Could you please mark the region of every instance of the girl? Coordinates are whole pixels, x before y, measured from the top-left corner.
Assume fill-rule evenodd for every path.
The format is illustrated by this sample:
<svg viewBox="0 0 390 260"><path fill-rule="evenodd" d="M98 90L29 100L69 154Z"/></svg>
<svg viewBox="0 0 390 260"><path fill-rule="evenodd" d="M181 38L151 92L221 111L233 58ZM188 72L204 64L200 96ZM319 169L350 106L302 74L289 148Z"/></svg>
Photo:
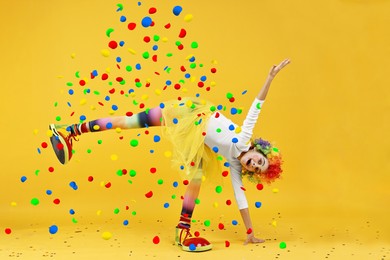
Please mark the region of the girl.
<svg viewBox="0 0 390 260"><path fill-rule="evenodd" d="M226 158L230 168L230 175L235 195L236 201L246 229L247 236L244 244L251 243L261 243L265 241L255 237L245 194L242 188L242 176L247 176L252 181L259 183L263 181L269 183L279 178L282 171L281 166L281 157L276 147L272 147L270 143L261 139L252 140L252 132L273 79L291 60L286 59L278 65L272 66L264 85L254 100L242 125L238 126L222 114L209 102L196 98L186 98L179 100L166 102L157 107L151 109L132 116L121 116L98 119L93 121L65 126L51 124L50 129L53 134L50 139L56 156L62 164L66 164L72 157L72 140L77 140L78 136L84 133L100 131L119 128L124 129L158 126L162 126L163 134L173 145L173 164L182 169L186 179L190 181L185 193L180 219L176 229L175 243L187 251L204 251L209 250L213 247L206 239L199 237L191 237L190 230L191 219L195 206L195 201L198 196L202 180L220 172L216 152Z"/></svg>

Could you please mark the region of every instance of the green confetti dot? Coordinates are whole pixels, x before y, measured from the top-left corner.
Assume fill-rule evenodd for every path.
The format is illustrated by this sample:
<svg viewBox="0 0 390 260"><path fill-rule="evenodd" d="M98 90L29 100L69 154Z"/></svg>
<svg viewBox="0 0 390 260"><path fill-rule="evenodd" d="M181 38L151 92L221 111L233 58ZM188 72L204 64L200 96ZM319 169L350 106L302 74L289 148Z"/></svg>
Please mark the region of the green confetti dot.
<svg viewBox="0 0 390 260"><path fill-rule="evenodd" d="M78 223L77 219L73 218L72 217L72 222L76 224Z"/></svg>
<svg viewBox="0 0 390 260"><path fill-rule="evenodd" d="M61 121L61 117L59 116L57 116L56 119L56 121Z"/></svg>
<svg viewBox="0 0 390 260"><path fill-rule="evenodd" d="M141 86L142 88L142 83L141 82L137 82L135 83L136 87L140 88Z"/></svg>
<svg viewBox="0 0 390 260"><path fill-rule="evenodd" d="M114 214L119 214L120 210L117 208L114 209Z"/></svg>
<svg viewBox="0 0 390 260"><path fill-rule="evenodd" d="M71 82L67 82L66 85L69 86L73 86L73 83Z"/></svg>
<svg viewBox="0 0 390 260"><path fill-rule="evenodd" d="M161 179L160 179L156 182L160 185L163 184L163 180Z"/></svg>
<svg viewBox="0 0 390 260"><path fill-rule="evenodd" d="M233 97L233 94L229 92L229 93L226 94L226 96L229 100L230 99Z"/></svg>
<svg viewBox="0 0 390 260"><path fill-rule="evenodd" d="M203 64L199 64L199 67L203 68L201 67L205 66Z"/></svg>
<svg viewBox="0 0 390 260"><path fill-rule="evenodd" d="M193 219L191 221L192 223L196 223L197 220Z"/></svg>
<svg viewBox="0 0 390 260"><path fill-rule="evenodd" d="M222 130L219 128L217 128L216 131L218 133L220 133Z"/></svg>
<svg viewBox="0 0 390 260"><path fill-rule="evenodd" d="M157 41L156 42L160 40L160 36L156 35L154 35L153 39L155 40L153 41Z"/></svg>
<svg viewBox="0 0 390 260"><path fill-rule="evenodd" d="M87 149L87 153L91 154L90 153L93 151L91 149Z"/></svg>
<svg viewBox="0 0 390 260"><path fill-rule="evenodd" d="M195 199L195 204L198 204L196 205L200 204L200 199L198 198Z"/></svg>
<svg viewBox="0 0 390 260"><path fill-rule="evenodd" d="M221 186L217 186L215 190L216 190L217 193L221 193L222 191L222 187Z"/></svg>
<svg viewBox="0 0 390 260"><path fill-rule="evenodd" d="M100 95L100 92L95 90L93 93L96 95Z"/></svg>
<svg viewBox="0 0 390 260"><path fill-rule="evenodd" d="M75 74L76 77L79 78L80 78L79 73L81 72L77 71Z"/></svg>
<svg viewBox="0 0 390 260"><path fill-rule="evenodd" d="M274 146L272 150L275 152L279 152L279 149L275 147Z"/></svg>
<svg viewBox="0 0 390 260"><path fill-rule="evenodd" d="M115 30L112 28L110 28L106 30L106 36L109 37L110 37L110 34Z"/></svg>
<svg viewBox="0 0 390 260"><path fill-rule="evenodd" d="M121 169L120 169L118 170L117 170L116 174L119 176L123 176L123 173Z"/></svg>
<svg viewBox="0 0 390 260"><path fill-rule="evenodd" d="M126 83L125 79L124 81L123 79L122 81L118 83L121 85L125 85Z"/></svg>
<svg viewBox="0 0 390 260"><path fill-rule="evenodd" d="M132 211L132 213L130 213L134 216L137 214L136 211Z"/></svg>
<svg viewBox="0 0 390 260"><path fill-rule="evenodd" d="M35 174L37 177L38 175L40 171L41 170L37 170L36 169Z"/></svg>
<svg viewBox="0 0 390 260"><path fill-rule="evenodd" d="M130 184L133 184L132 180L128 180L129 185Z"/></svg>
<svg viewBox="0 0 390 260"><path fill-rule="evenodd" d="M198 43L196 42L192 42L191 44L191 48L195 48L193 49L198 48Z"/></svg>
<svg viewBox="0 0 390 260"><path fill-rule="evenodd" d="M130 142L130 145L133 147L137 147L139 143L138 140L134 139L133 138Z"/></svg>
<svg viewBox="0 0 390 260"><path fill-rule="evenodd" d="M284 242L280 242L279 246L281 249L285 249L286 247L286 243Z"/></svg>
<svg viewBox="0 0 390 260"><path fill-rule="evenodd" d="M257 103L256 106L257 109L261 109L261 104L259 103Z"/></svg>
<svg viewBox="0 0 390 260"><path fill-rule="evenodd" d="M242 114L242 111L244 110L240 109L237 109L237 114Z"/></svg>
<svg viewBox="0 0 390 260"><path fill-rule="evenodd" d="M175 42L176 46L180 46L181 44L181 42L179 41L177 41Z"/></svg>
<svg viewBox="0 0 390 260"><path fill-rule="evenodd" d="M55 102L54 105L54 107L57 107L58 106L58 102Z"/></svg>
<svg viewBox="0 0 390 260"><path fill-rule="evenodd" d="M148 53L147 51L142 54L142 55L144 59L148 59L150 56L149 51Z"/></svg>
<svg viewBox="0 0 390 260"><path fill-rule="evenodd" d="M132 72L132 66L128 65L127 67L126 65L126 71L130 72L131 70Z"/></svg>
<svg viewBox="0 0 390 260"><path fill-rule="evenodd" d="M171 197L172 199L176 199L176 195L172 195Z"/></svg>
<svg viewBox="0 0 390 260"><path fill-rule="evenodd" d="M130 170L129 174L131 177L135 177L136 175L136 171L132 169L133 170Z"/></svg>
<svg viewBox="0 0 390 260"><path fill-rule="evenodd" d="M205 226L208 227L209 227L211 223L210 224L210 220L205 220L204 223Z"/></svg>
<svg viewBox="0 0 390 260"><path fill-rule="evenodd" d="M191 69L195 69L196 67L196 63L191 63L190 66Z"/></svg>
<svg viewBox="0 0 390 260"><path fill-rule="evenodd" d="M220 155L218 155L217 158L217 160L222 161L223 161L223 157Z"/></svg>
<svg viewBox="0 0 390 260"><path fill-rule="evenodd" d="M214 112L215 110L216 112L216 107L215 106L211 106L210 109L210 111Z"/></svg>
<svg viewBox="0 0 390 260"><path fill-rule="evenodd" d="M34 197L31 201L31 204L35 206L36 206L40 203L39 199L35 198Z"/></svg>
<svg viewBox="0 0 390 260"><path fill-rule="evenodd" d="M98 144L102 144L102 140L98 140L97 142Z"/></svg>
<svg viewBox="0 0 390 260"><path fill-rule="evenodd" d="M171 53L167 53L166 56L168 57L172 57L174 55ZM168 73L169 73L169 72L168 71Z"/></svg>

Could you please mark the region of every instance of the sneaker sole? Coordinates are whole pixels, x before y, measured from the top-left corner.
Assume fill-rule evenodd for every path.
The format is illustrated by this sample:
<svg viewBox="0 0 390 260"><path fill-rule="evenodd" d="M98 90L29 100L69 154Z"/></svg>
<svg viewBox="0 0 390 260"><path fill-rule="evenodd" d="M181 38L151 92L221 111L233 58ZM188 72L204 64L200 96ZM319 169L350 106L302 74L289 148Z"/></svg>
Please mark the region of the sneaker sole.
<svg viewBox="0 0 390 260"><path fill-rule="evenodd" d="M70 152L65 140L62 134L58 132L54 124L50 124L49 127L49 128L52 132L53 136L50 139L53 149L57 157L61 164L67 164L71 157L72 156L68 153ZM59 144L60 142L63 146L63 148L62 149L58 149L57 145Z"/></svg>

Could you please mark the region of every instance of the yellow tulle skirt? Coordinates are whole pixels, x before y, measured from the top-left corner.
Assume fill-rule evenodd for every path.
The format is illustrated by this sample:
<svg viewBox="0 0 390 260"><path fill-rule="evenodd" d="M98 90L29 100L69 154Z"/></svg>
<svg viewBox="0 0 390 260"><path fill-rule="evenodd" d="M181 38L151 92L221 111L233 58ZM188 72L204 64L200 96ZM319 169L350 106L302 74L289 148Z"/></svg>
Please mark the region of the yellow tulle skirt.
<svg viewBox="0 0 390 260"><path fill-rule="evenodd" d="M213 113L210 108L213 106L210 102L196 98L184 98L180 101L176 100L164 102L165 107L162 109L163 123L163 136L172 143L173 147L172 158L172 164L173 168L179 171L184 179L191 180L198 169L201 168L203 172L203 179L219 179L218 176L221 176L221 164L217 154L210 149L204 142L205 138L208 120Z"/></svg>

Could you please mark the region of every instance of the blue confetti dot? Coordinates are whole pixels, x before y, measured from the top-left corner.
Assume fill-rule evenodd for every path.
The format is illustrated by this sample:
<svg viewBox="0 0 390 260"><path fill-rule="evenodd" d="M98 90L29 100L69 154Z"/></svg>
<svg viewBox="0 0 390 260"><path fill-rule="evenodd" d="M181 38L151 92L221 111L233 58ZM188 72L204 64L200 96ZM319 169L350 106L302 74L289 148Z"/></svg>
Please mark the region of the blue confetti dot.
<svg viewBox="0 0 390 260"><path fill-rule="evenodd" d="M244 90L242 93L242 95L245 95L247 92L247 90Z"/></svg>
<svg viewBox="0 0 390 260"><path fill-rule="evenodd" d="M262 204L261 202L256 202L255 205L256 208L260 208Z"/></svg>
<svg viewBox="0 0 390 260"><path fill-rule="evenodd" d="M184 170L184 166L182 164L180 167L181 170Z"/></svg>
<svg viewBox="0 0 390 260"><path fill-rule="evenodd" d="M166 106L165 105L164 103L160 103L159 107L162 109Z"/></svg>
<svg viewBox="0 0 390 260"><path fill-rule="evenodd" d="M137 70L141 70L141 64L137 63L139 64L135 64L137 65L135 66Z"/></svg>
<svg viewBox="0 0 390 260"><path fill-rule="evenodd" d="M41 154L41 152L40 148L37 148L38 153Z"/></svg>
<svg viewBox="0 0 390 260"><path fill-rule="evenodd" d="M155 51L159 50L158 49L158 45L155 45L151 48Z"/></svg>
<svg viewBox="0 0 390 260"><path fill-rule="evenodd" d="M182 12L182 7L180 6L175 6L173 9L173 14L177 16L181 14L180 13Z"/></svg>
<svg viewBox="0 0 390 260"><path fill-rule="evenodd" d="M235 108L231 108L231 114L233 115L237 114L238 110Z"/></svg>
<svg viewBox="0 0 390 260"><path fill-rule="evenodd" d="M26 176L22 176L21 178L21 182L25 182L27 179L27 177Z"/></svg>
<svg viewBox="0 0 390 260"><path fill-rule="evenodd" d="M233 220L232 223L233 225L237 225L239 223L235 220Z"/></svg>
<svg viewBox="0 0 390 260"><path fill-rule="evenodd" d="M164 203L164 208L168 208L170 206L169 203Z"/></svg>
<svg viewBox="0 0 390 260"><path fill-rule="evenodd" d="M169 80L167 80L166 82L166 86L167 84L168 86L172 84L173 83Z"/></svg>
<svg viewBox="0 0 390 260"><path fill-rule="evenodd" d="M46 194L49 195L53 194L52 193L52 191L50 190L46 190Z"/></svg>
<svg viewBox="0 0 390 260"><path fill-rule="evenodd" d="M207 77L205 76L203 76L199 79L203 82L207 80Z"/></svg>
<svg viewBox="0 0 390 260"><path fill-rule="evenodd" d="M67 104L70 108L71 107L71 103L69 102L67 102Z"/></svg>
<svg viewBox="0 0 390 260"><path fill-rule="evenodd" d="M80 118L80 120L84 121L85 119L86 121L86 116L85 115L81 115Z"/></svg>
<svg viewBox="0 0 390 260"><path fill-rule="evenodd" d="M127 226L129 223L129 221L128 220L124 220L123 223L123 225Z"/></svg>
<svg viewBox="0 0 390 260"><path fill-rule="evenodd" d="M147 28L148 27L152 24L152 19L149 17L147 16L143 18L141 23L143 27Z"/></svg>
<svg viewBox="0 0 390 260"><path fill-rule="evenodd" d="M218 147L217 148L216 146L211 149L216 153L218 153L219 150Z"/></svg>
<svg viewBox="0 0 390 260"><path fill-rule="evenodd" d="M225 162L224 165L226 167L230 167L230 163L229 162Z"/></svg>
<svg viewBox="0 0 390 260"><path fill-rule="evenodd" d="M191 77L191 74L190 73L186 73L185 75L185 79L186 77L187 79Z"/></svg>
<svg viewBox="0 0 390 260"><path fill-rule="evenodd" d="M229 124L229 130L232 131L236 128L235 127L232 123L230 126Z"/></svg>
<svg viewBox="0 0 390 260"><path fill-rule="evenodd" d="M50 234L56 234L58 231L58 227L55 225L53 225L49 227L49 230Z"/></svg>
<svg viewBox="0 0 390 260"><path fill-rule="evenodd" d="M173 187L176 187L174 188L178 187L178 182L176 181L173 182Z"/></svg>
<svg viewBox="0 0 390 260"><path fill-rule="evenodd" d="M73 182L69 182L71 183L69 184L71 188L73 188L75 190L79 189L78 188L77 184L75 183L77 182L71 181Z"/></svg>
<svg viewBox="0 0 390 260"><path fill-rule="evenodd" d="M92 75L96 77L97 75L98 77L98 73L97 70L93 70L92 73Z"/></svg>
<svg viewBox="0 0 390 260"><path fill-rule="evenodd" d="M113 126L114 125L110 122L109 121L106 125L107 130L108 129L111 129Z"/></svg>
<svg viewBox="0 0 390 260"><path fill-rule="evenodd" d="M130 94L136 91L133 89L129 89L128 93Z"/></svg>
<svg viewBox="0 0 390 260"><path fill-rule="evenodd" d="M73 95L74 94L74 90L73 89L69 89L68 92L69 95Z"/></svg>
<svg viewBox="0 0 390 260"><path fill-rule="evenodd" d="M118 111L118 106L116 105L112 105L112 110L116 111L117 109Z"/></svg>
<svg viewBox="0 0 390 260"><path fill-rule="evenodd" d="M238 141L238 140L235 136L232 140L233 143L237 143Z"/></svg>
<svg viewBox="0 0 390 260"><path fill-rule="evenodd" d="M120 19L121 22L125 22L127 20L126 16L121 16Z"/></svg>
<svg viewBox="0 0 390 260"><path fill-rule="evenodd" d="M109 95L108 97L107 95L105 98L105 101L109 101L110 99Z"/></svg>
<svg viewBox="0 0 390 260"><path fill-rule="evenodd" d="M153 154L154 152L154 150L150 150L150 153Z"/></svg>
<svg viewBox="0 0 390 260"><path fill-rule="evenodd" d="M178 123L178 119L176 118L174 118L173 121L174 124L177 124Z"/></svg>
<svg viewBox="0 0 390 260"><path fill-rule="evenodd" d="M124 41L120 41L119 44L119 46L123 47L125 43Z"/></svg>
<svg viewBox="0 0 390 260"><path fill-rule="evenodd" d="M116 60L119 64L122 60L121 57L117 57Z"/></svg>
<svg viewBox="0 0 390 260"><path fill-rule="evenodd" d="M190 244L189 249L192 251L196 250L196 248L195 244Z"/></svg>
<svg viewBox="0 0 390 260"><path fill-rule="evenodd" d="M92 91L89 89L85 89L84 92L86 93L90 93Z"/></svg>
<svg viewBox="0 0 390 260"><path fill-rule="evenodd" d="M156 135L154 137L154 142L159 142L161 140L160 136Z"/></svg>
<svg viewBox="0 0 390 260"><path fill-rule="evenodd" d="M75 214L75 211L72 209L70 209L69 212L72 216L73 215Z"/></svg>
<svg viewBox="0 0 390 260"><path fill-rule="evenodd" d="M192 56L189 60L189 62L194 62L196 60L195 56Z"/></svg>
<svg viewBox="0 0 390 260"><path fill-rule="evenodd" d="M217 108L218 110L222 110L223 108L223 106L222 105L218 105Z"/></svg>

